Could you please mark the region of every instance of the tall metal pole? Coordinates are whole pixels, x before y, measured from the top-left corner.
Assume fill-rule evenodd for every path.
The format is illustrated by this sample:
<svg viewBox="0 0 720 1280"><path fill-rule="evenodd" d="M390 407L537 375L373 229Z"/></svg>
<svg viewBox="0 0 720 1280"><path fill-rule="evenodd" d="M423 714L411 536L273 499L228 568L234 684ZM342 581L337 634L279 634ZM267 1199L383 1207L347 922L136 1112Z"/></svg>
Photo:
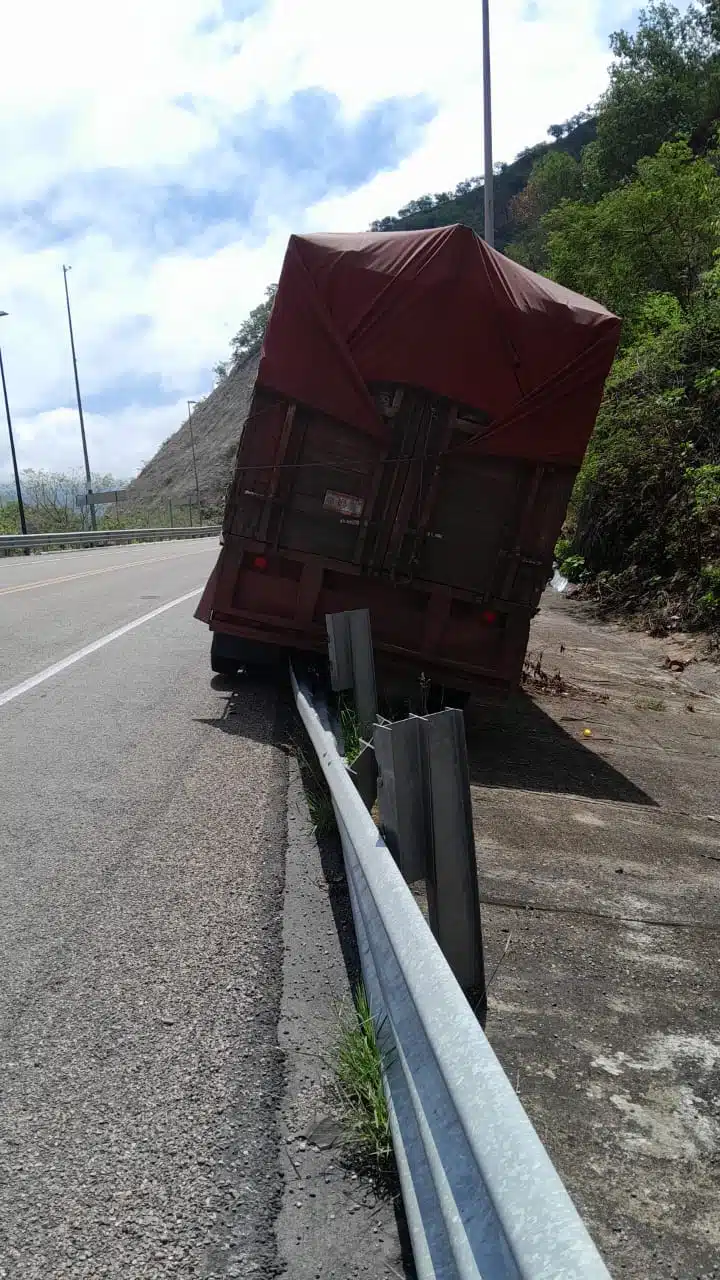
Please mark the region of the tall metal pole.
<svg viewBox="0 0 720 1280"><path fill-rule="evenodd" d="M92 481L89 462L82 404L78 372L74 336L68 287L67 274L71 267L63 265L64 281L68 320L75 384L81 434L91 521L91 526L93 530L97 529L95 506L92 500Z"/></svg>
<svg viewBox="0 0 720 1280"><path fill-rule="evenodd" d="M10 410L2 355L2 351L0 348L0 378L2 386L13 468L21 529L23 535L27 535L27 527L16 455ZM5 312L0 312L0 317L8 314Z"/></svg>
<svg viewBox="0 0 720 1280"><path fill-rule="evenodd" d="M490 55L489 0L482 0L483 48L483 94L484 116L484 237L488 245L494 248L495 234L493 157L492 146L491 66Z"/></svg>
<svg viewBox="0 0 720 1280"><path fill-rule="evenodd" d="M194 435L192 421L192 408L198 403L190 400L187 402L188 408L188 422L190 433L193 462L197 503L199 520L200 524L202 523L201 516L199 487Z"/></svg>

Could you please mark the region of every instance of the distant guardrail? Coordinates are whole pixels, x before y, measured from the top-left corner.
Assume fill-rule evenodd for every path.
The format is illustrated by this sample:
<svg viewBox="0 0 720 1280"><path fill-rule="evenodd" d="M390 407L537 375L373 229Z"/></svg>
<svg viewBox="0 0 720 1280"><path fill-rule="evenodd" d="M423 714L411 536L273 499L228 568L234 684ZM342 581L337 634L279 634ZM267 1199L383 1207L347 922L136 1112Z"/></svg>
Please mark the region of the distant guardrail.
<svg viewBox="0 0 720 1280"><path fill-rule="evenodd" d="M608 1272L568 1194L353 782L337 746L326 707L291 670L295 701L329 787L341 839L364 981L381 1045L394 1148L419 1280L610 1280Z"/></svg>
<svg viewBox="0 0 720 1280"><path fill-rule="evenodd" d="M63 532L55 533L0 535L0 553L19 550L42 550L61 547L89 547L107 545L120 545L131 542L188 539L207 537L220 537L222 525L207 525L182 528L150 528Z"/></svg>

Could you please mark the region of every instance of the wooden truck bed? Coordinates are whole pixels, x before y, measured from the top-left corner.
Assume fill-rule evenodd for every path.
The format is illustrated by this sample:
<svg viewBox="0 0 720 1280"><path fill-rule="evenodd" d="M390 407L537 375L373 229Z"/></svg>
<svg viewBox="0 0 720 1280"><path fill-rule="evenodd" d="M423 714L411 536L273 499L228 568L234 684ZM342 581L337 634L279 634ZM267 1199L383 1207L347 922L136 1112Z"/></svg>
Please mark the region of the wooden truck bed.
<svg viewBox="0 0 720 1280"><path fill-rule="evenodd" d="M262 350L252 407L240 440L235 477L226 508L222 553L197 613L215 630L216 669L223 670L222 636L243 639L245 655L257 644L326 652L325 614L360 607L369 607L378 666L459 689L507 691L520 677L531 617L547 578L573 482L590 437L619 336L619 321L601 306L525 269L491 248L464 226L412 232L291 236Z"/></svg>
<svg viewBox="0 0 720 1280"><path fill-rule="evenodd" d="M386 442L258 388L241 441L223 535L223 547L212 587L212 612L205 617L213 631L292 649L326 651L325 613L360 607L369 607L378 665L389 672L413 673L462 690L491 685L502 693L520 679L530 621L551 568L553 550L577 469L536 464L519 459L454 453L459 445L482 430L481 415L409 387L374 386L373 399L387 426Z"/></svg>

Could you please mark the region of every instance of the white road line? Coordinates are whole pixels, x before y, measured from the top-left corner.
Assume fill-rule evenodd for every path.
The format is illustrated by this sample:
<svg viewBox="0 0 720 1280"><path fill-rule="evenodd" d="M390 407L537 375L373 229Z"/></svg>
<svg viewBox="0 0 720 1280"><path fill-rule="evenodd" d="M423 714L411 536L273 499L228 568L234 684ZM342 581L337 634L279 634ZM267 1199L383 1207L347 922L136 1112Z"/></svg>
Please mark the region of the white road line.
<svg viewBox="0 0 720 1280"><path fill-rule="evenodd" d="M0 693L0 707L8 703L90 655L135 629L163 614L174 607L199 595L203 588L199 587L142 616L95 641L8 690Z"/></svg>

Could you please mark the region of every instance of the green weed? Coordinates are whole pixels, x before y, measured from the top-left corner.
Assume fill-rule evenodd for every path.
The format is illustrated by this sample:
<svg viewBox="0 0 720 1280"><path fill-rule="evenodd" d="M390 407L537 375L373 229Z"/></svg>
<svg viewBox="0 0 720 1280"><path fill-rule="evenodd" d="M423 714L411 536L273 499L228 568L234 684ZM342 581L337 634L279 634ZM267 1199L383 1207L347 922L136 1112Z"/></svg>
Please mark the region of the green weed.
<svg viewBox="0 0 720 1280"><path fill-rule="evenodd" d="M347 1143L356 1158L374 1174L382 1179L392 1177L395 1168L388 1108L383 1083L383 1068L390 1060L379 1044L382 1037L382 1024L376 1025L363 984L359 983L354 993L353 1003L343 1010L335 1060L336 1083Z"/></svg>
<svg viewBox="0 0 720 1280"><path fill-rule="evenodd" d="M635 702L635 708L639 710L645 710L661 712L665 711L666 705L661 699L647 698L638 698Z"/></svg>
<svg viewBox="0 0 720 1280"><path fill-rule="evenodd" d="M355 706L348 695L342 694L338 701L338 707L340 723L346 761L351 768L363 750L361 738L361 728Z"/></svg>
<svg viewBox="0 0 720 1280"><path fill-rule="evenodd" d="M335 815L329 790L312 748L307 751L303 742L294 741L292 745L298 764L310 815L316 835L323 837L330 835L336 831Z"/></svg>

